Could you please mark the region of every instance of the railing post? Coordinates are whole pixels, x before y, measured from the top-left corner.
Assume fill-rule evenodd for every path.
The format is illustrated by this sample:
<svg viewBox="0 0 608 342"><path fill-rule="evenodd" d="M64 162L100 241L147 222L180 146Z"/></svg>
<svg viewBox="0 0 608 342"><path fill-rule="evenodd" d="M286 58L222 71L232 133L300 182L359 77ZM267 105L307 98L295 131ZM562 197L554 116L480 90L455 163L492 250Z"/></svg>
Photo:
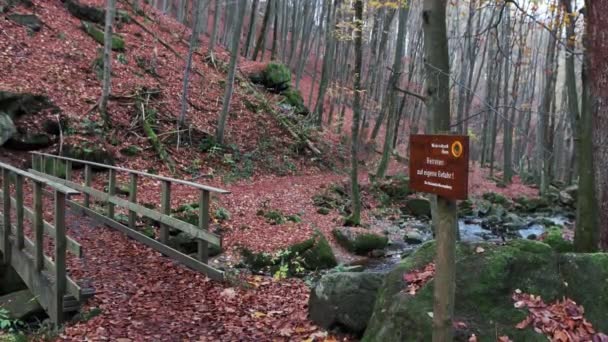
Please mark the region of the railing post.
<svg viewBox="0 0 608 342"><path fill-rule="evenodd" d="M65 178L68 182L69 181L71 180L72 170L72 162L70 161L66 161L65 164Z"/></svg>
<svg viewBox="0 0 608 342"><path fill-rule="evenodd" d="M92 169L90 165L89 164L85 164L84 174L85 184L86 187L91 187L92 179ZM91 207L90 206L90 196L88 193L84 193L84 206L87 208Z"/></svg>
<svg viewBox="0 0 608 342"><path fill-rule="evenodd" d="M46 165L47 167L46 162L47 158L44 156L40 156L40 162L41 164L40 168L40 172L45 173L48 171Z"/></svg>
<svg viewBox="0 0 608 342"><path fill-rule="evenodd" d="M22 175L16 175L15 189L16 205L16 245L19 250L23 249L24 245L24 234L23 230L24 226L24 208L23 185L24 179Z"/></svg>
<svg viewBox="0 0 608 342"><path fill-rule="evenodd" d="M57 321L56 324L62 323L63 319L63 300L66 289L66 246L67 248L65 221L65 207L66 195L55 189L54 194L55 205L54 210L55 240L54 242L55 248L55 299L55 311L54 313Z"/></svg>
<svg viewBox="0 0 608 342"><path fill-rule="evenodd" d="M161 213L167 215L171 215L171 206L170 202L171 190L171 183L168 181L162 181L161 186ZM169 233L169 229L166 225L161 223L160 228L160 241L164 244L168 244Z"/></svg>
<svg viewBox="0 0 608 342"><path fill-rule="evenodd" d="M108 192L109 197L110 196L114 196L116 188L116 174L115 170L111 169L109 171ZM107 212L108 216L110 219L114 219L115 207L113 203L112 203L108 200L107 204L108 208Z"/></svg>
<svg viewBox="0 0 608 342"><path fill-rule="evenodd" d="M31 154L32 164L32 169L38 171L39 171L38 162L38 156L35 154Z"/></svg>
<svg viewBox="0 0 608 342"><path fill-rule="evenodd" d="M43 214L42 191L42 185L40 182L34 181L33 196L33 202L34 218L33 222L35 245L35 263L36 271L41 271L44 265L43 260L43 242L44 238L43 231Z"/></svg>
<svg viewBox="0 0 608 342"><path fill-rule="evenodd" d="M3 221L2 232L3 234L2 239L3 261L6 265L10 263L10 257L11 253L10 246L10 238L11 229L10 218L11 214L10 211L11 207L10 192L10 172L6 169L2 169L2 173L3 205Z"/></svg>
<svg viewBox="0 0 608 342"><path fill-rule="evenodd" d="M200 192L199 207L199 219L198 225L200 229L209 231L209 204L210 194L208 190L203 190ZM208 242L203 240L198 240L198 258L200 262L206 263L208 262L209 248Z"/></svg>
<svg viewBox="0 0 608 342"><path fill-rule="evenodd" d="M131 172L130 177L129 198L129 202L136 203L137 201L137 174ZM136 212L132 211L129 211L129 228L134 229L136 225Z"/></svg>
<svg viewBox="0 0 608 342"><path fill-rule="evenodd" d="M57 177L60 175L59 168L59 164L60 164L57 158L52 158L52 171L51 175Z"/></svg>

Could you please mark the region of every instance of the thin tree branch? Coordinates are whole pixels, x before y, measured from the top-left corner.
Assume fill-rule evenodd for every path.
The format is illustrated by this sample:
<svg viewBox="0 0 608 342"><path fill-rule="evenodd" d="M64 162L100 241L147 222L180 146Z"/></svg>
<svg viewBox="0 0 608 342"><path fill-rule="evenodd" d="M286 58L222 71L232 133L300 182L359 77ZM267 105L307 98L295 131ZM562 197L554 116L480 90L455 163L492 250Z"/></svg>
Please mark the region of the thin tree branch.
<svg viewBox="0 0 608 342"><path fill-rule="evenodd" d="M427 100L426 97L417 93L412 92L406 89L402 89L397 86L393 87L398 91L404 94L412 96L426 103Z"/></svg>

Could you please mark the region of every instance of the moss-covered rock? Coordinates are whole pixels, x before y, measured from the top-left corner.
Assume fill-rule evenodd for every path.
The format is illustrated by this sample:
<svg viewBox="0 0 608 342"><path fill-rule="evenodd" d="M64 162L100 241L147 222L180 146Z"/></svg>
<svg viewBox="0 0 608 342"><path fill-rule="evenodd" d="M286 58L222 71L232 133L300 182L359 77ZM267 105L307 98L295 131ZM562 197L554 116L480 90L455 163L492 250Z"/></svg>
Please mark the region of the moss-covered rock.
<svg viewBox="0 0 608 342"><path fill-rule="evenodd" d="M105 24L105 9L81 4L76 0L63 0L64 4L71 15L72 15L81 20L94 23L101 25ZM119 9L116 12L115 20L119 23L129 23L131 20L130 15L125 11Z"/></svg>
<svg viewBox="0 0 608 342"><path fill-rule="evenodd" d="M510 203L508 199L502 195L494 192L487 192L482 195L482 198L492 203L493 204L499 204L503 206L507 206Z"/></svg>
<svg viewBox="0 0 608 342"><path fill-rule="evenodd" d="M104 43L104 32L94 24L86 21L82 21L82 26L85 32L101 45L105 44ZM112 50L120 51L124 51L125 47L124 39L119 35L113 32L112 37Z"/></svg>
<svg viewBox="0 0 608 342"><path fill-rule="evenodd" d="M374 184L374 189L379 191L386 196L386 204L399 203L406 200L407 196L412 194L409 184L409 178L405 175L397 175L390 177L386 177L385 179L379 180Z"/></svg>
<svg viewBox="0 0 608 342"><path fill-rule="evenodd" d="M353 333L358 334L363 332L372 313L373 306L378 289L382 283L382 277L379 273L359 272L338 272L324 275L311 290L308 307L311 320L327 329L339 327Z"/></svg>
<svg viewBox="0 0 608 342"><path fill-rule="evenodd" d="M304 103L304 100L300 91L291 87L290 87L285 90L281 93L284 97L284 103L288 104L295 109L298 114L306 115L310 112Z"/></svg>
<svg viewBox="0 0 608 342"><path fill-rule="evenodd" d="M475 252L475 246L464 244L457 245L456 262L456 280L455 319L467 324L467 330L457 335L465 342L472 332L482 341L495 339L496 335L507 335L515 341L546 341L546 337L535 332L530 328L521 331L514 326L527 316L527 311L514 308L511 296L516 289L541 296L547 303L568 296L585 306L586 317L598 329L608 329L604 311L608 304L607 280L608 276L608 255L556 254L547 244L526 240L514 240L503 246L482 244L485 252L480 254ZM434 243L427 243L411 256L407 258L388 274L378 296L370 322L364 336L363 341L431 341L432 320L428 313L433 311L433 280L428 283L414 296L404 293L405 284L403 280L404 274L427 264L433 260Z"/></svg>
<svg viewBox="0 0 608 342"><path fill-rule="evenodd" d="M402 208L403 211L417 217L431 217L431 204L429 200L425 198L412 198L407 200L404 208Z"/></svg>
<svg viewBox="0 0 608 342"><path fill-rule="evenodd" d="M338 264L332 249L325 237L320 232L316 232L312 237L299 243L294 244L283 250L273 253L255 253L245 248L241 248L242 263L254 272L267 272L273 274L283 265L287 265L288 269L287 276L296 276L301 274L303 270L313 271L332 268Z"/></svg>
<svg viewBox="0 0 608 342"><path fill-rule="evenodd" d="M337 242L346 249L351 252L360 255L366 255L373 250L384 249L388 243L388 237L369 232L356 231L348 227L340 227L332 230L332 233L336 239Z"/></svg>
<svg viewBox="0 0 608 342"><path fill-rule="evenodd" d="M55 140L51 138L48 134L42 133L26 134L22 134L16 133L3 145L7 148L15 150L24 151L30 151L43 149L48 147L54 144Z"/></svg>
<svg viewBox="0 0 608 342"><path fill-rule="evenodd" d="M7 20L8 19L19 25L26 27L35 32L39 32L42 27L42 23L40 19L36 15L30 14L24 14L14 13L7 16Z"/></svg>
<svg viewBox="0 0 608 342"><path fill-rule="evenodd" d="M185 254L192 254L197 253L198 249L198 240L189 234L184 232L180 232L174 236L170 236L169 241L169 246ZM208 244L208 256L213 257L222 253L222 248L216 245Z"/></svg>
<svg viewBox="0 0 608 342"><path fill-rule="evenodd" d="M542 241L547 244L551 246L556 252L563 253L573 252L574 248L573 243L564 239L562 229L559 227L553 226L548 229L544 235Z"/></svg>
<svg viewBox="0 0 608 342"><path fill-rule="evenodd" d="M139 155L142 151L143 150L139 147L134 145L133 145L120 149L120 153L126 156L135 156Z"/></svg>
<svg viewBox="0 0 608 342"><path fill-rule="evenodd" d="M264 79L264 83L267 88L273 89L277 91L281 91L288 88L290 84L291 80L291 73L288 67L280 63L272 62L268 64L263 73Z"/></svg>
<svg viewBox="0 0 608 342"><path fill-rule="evenodd" d="M96 163L110 165L114 165L115 161L114 154L110 151L106 149L94 146L86 145L81 146L75 145L65 145L62 150L61 153L62 156L91 162ZM82 165L74 162L73 168L80 168L85 167ZM103 168L98 168L94 166L91 168L94 170L103 170Z"/></svg>

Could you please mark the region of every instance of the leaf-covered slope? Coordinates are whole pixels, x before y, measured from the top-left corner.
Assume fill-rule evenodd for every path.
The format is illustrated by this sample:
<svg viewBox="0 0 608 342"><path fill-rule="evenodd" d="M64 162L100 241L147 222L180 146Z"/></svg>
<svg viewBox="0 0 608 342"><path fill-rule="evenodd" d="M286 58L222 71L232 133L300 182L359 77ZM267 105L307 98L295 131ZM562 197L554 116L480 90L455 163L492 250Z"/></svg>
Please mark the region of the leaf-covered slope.
<svg viewBox="0 0 608 342"><path fill-rule="evenodd" d="M61 0L34 1L34 7L16 6L2 16L14 13L35 13L44 24L40 32L30 33L27 28L8 20L0 20L0 29L4 36L0 41L0 72L3 76L0 82L0 90L47 95L70 120L70 134L65 142L94 139L108 148L117 150L134 144L147 148L138 160L139 168L153 167L158 160L138 124L137 115L141 109L133 94L142 89L160 89L160 95L145 109L155 111L160 120L158 131L169 146L176 139L171 134L176 128L174 121L179 114L185 61L175 54L187 55L190 30L172 19L159 13L151 7L144 6L145 16L133 14L124 2L118 1L118 9L128 12L135 21L116 25L116 31L125 41L125 50L113 52L112 89L113 98L108 106L114 129L104 138L83 136L85 122L97 122L101 120L93 108L101 93L101 81L98 75L100 45L83 30L81 20L70 14ZM207 36L203 35L200 49L194 57L194 71L191 75L187 119L199 132L214 134L221 106L225 79L224 62L230 57L220 46L216 50L217 69L206 62L203 56L207 50ZM290 146L293 142L268 112L257 109L259 101L248 86L237 79L227 129L227 141L243 152L252 151L262 140L272 137L272 144ZM198 149L183 149L178 153L172 153L182 170L188 168L193 161L202 157ZM88 0L80 3L103 8L105 0ZM168 49L161 41L169 44Z"/></svg>

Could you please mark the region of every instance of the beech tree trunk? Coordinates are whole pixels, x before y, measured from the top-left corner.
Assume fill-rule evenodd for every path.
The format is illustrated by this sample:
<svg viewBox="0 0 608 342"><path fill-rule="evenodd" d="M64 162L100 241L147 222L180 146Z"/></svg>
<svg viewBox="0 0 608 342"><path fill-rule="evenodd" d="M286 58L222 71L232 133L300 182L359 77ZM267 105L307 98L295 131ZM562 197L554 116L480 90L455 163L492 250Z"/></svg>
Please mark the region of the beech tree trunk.
<svg viewBox="0 0 608 342"><path fill-rule="evenodd" d="M361 94L362 52L363 46L362 42L363 18L363 0L354 0L354 7L355 16L354 29L355 53L354 88L353 115L351 134L351 169L350 173L351 183L352 209L352 213L348 220L351 225L360 225L361 206L361 202L358 179L359 124L361 112ZM326 14L331 15L331 13Z"/></svg>
<svg viewBox="0 0 608 342"><path fill-rule="evenodd" d="M112 31L114 18L116 7L116 0L106 0L106 13L105 22L104 39L103 62L103 72L102 93L99 106L100 112L106 129L110 127L111 123L109 115L107 111L107 106L111 89L111 70L112 48Z"/></svg>
<svg viewBox="0 0 608 342"><path fill-rule="evenodd" d="M223 100L222 111L219 118L216 135L216 139L219 144L223 144L225 127L230 107L231 97L232 97L234 81L236 72L237 62L239 54L239 45L242 32L246 2L244 1L240 1L236 4L238 8L237 13L238 11L236 25L233 32L231 51L231 56L228 74L228 78L225 87L225 91Z"/></svg>
<svg viewBox="0 0 608 342"><path fill-rule="evenodd" d="M606 81L608 77L608 41L605 37L605 32L608 27L608 1L586 0L587 30L587 44L586 48L589 58L589 82L590 100L592 149L595 183L595 194L597 201L597 216L600 241L599 245L604 251L608 250L608 128L608 87ZM583 157L579 153L579 158Z"/></svg>
<svg viewBox="0 0 608 342"><path fill-rule="evenodd" d="M426 80L426 101L428 113L432 119L432 131L436 134L449 132L450 126L450 98L449 59L446 20L446 10L447 0L424 0L422 13L423 19ZM456 202L436 195L436 209L433 213L436 217L437 226L435 228L437 242L436 269L436 275L434 281L433 336L433 342L447 342L453 340L453 331L452 324L454 308L455 284L455 242L457 234L457 211Z"/></svg>

